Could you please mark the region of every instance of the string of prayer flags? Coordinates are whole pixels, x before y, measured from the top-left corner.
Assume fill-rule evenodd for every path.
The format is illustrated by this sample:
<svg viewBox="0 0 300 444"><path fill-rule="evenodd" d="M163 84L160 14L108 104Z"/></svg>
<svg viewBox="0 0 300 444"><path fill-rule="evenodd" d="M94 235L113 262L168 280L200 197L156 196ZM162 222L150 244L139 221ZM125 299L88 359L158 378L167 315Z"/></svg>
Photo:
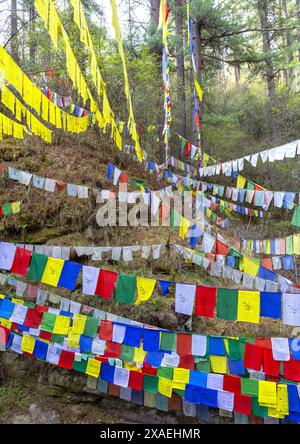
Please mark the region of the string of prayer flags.
<svg viewBox="0 0 300 444"><path fill-rule="evenodd" d="M26 104L31 108L45 121L57 128L62 128L66 131L79 133L87 130L89 123L88 116L82 117L76 117L69 114L59 108L44 95L34 83L30 80L2 46L0 46L0 75L4 78L8 85L12 85L20 95ZM22 115L26 118L26 122L31 132L39 136L49 143L52 139L52 132L44 125L14 96L10 101L9 109L14 110L15 115L19 121ZM18 138L23 138L22 130L23 126L15 122L14 131L6 135L13 135ZM6 94L4 101L7 103L8 88L6 89L4 94Z"/></svg>
<svg viewBox="0 0 300 444"><path fill-rule="evenodd" d="M77 284L80 272L82 271L82 290L84 294L99 296L109 300L114 292L114 301L128 304L140 303L149 300L153 294L157 280L121 273L113 272L79 264L63 259L52 257L9 243L0 242L0 268L26 277L31 280L38 281L53 287L61 287L73 291ZM242 322L259 323L261 315L276 319L281 318L281 310L283 310L283 322L288 325L300 325L300 305L295 293L281 293L269 291L257 291L233 290L164 281L159 281L164 295L171 284L175 286L175 311L183 314L201 316L211 318L215 317L215 308L217 308L217 316L222 319L237 320Z"/></svg>
<svg viewBox="0 0 300 444"><path fill-rule="evenodd" d="M130 91L128 76L123 46L121 33L118 16L117 5L115 0L110 0L112 12L112 23L115 33L115 38L117 42L118 46L118 50L121 58L122 63L124 80L125 86L125 93L127 100L129 113L128 126L129 133L135 143L136 154L139 161L143 161L143 154L140 145L138 133L136 127L132 102Z"/></svg>
<svg viewBox="0 0 300 444"><path fill-rule="evenodd" d="M199 168L199 173L200 177L205 176L212 176L222 174L226 176L231 176L233 172L241 172L244 168L244 162L245 160L250 163L253 167L257 167L257 162L259 158L264 162L268 162L272 163L277 161L281 161L285 159L290 159L295 158L296 155L299 154L299 139L282 146L267 150L262 151L258 153L246 156L236 159L228 161L218 164L215 166L208 166L204 168Z"/></svg>

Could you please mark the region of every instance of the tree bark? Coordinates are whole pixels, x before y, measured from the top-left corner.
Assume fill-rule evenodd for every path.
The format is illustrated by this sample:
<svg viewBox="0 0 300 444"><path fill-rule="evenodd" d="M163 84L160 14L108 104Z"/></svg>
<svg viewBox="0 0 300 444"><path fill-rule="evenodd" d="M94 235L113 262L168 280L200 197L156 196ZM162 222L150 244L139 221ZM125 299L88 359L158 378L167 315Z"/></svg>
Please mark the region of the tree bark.
<svg viewBox="0 0 300 444"><path fill-rule="evenodd" d="M296 12L298 20L298 27L300 26L300 0L296 0ZM297 34L297 41L299 44L300 46L300 31L298 28ZM298 60L300 64L300 47L299 45L298 52Z"/></svg>
<svg viewBox="0 0 300 444"><path fill-rule="evenodd" d="M196 70L200 77L202 83L203 71L202 55L201 46L201 35L202 33L201 24L193 20L192 34L194 49L193 53L196 67ZM192 111L192 140L195 145L199 144L198 143L198 132L197 125L195 121L195 117ZM192 97L194 93L194 80L193 82L194 74L193 67L191 67L192 87ZM199 110L199 117L201 121L202 115L202 106Z"/></svg>
<svg viewBox="0 0 300 444"><path fill-rule="evenodd" d="M268 106L269 110L268 115L268 122L272 141L275 142L280 138L280 134L275 115L276 94L274 69L272 60L271 49L271 38L270 31L267 30L271 28L270 27L268 21L268 0L257 0L257 6L259 14L261 25L262 30L263 28L262 34L263 50L265 54L266 58L265 63L265 77L267 82L268 96Z"/></svg>
<svg viewBox="0 0 300 444"><path fill-rule="evenodd" d="M155 27L157 28L159 23L160 5L160 0L150 0L151 16L151 20Z"/></svg>
<svg viewBox="0 0 300 444"><path fill-rule="evenodd" d="M177 125L179 134L186 138L186 106L185 83L185 77L184 54L184 46L183 27L182 4L182 0L175 0L175 11L176 33L176 50L177 72ZM181 151L179 148L179 154Z"/></svg>
<svg viewBox="0 0 300 444"><path fill-rule="evenodd" d="M10 45L10 50L12 58L18 63L19 61L18 44L17 31L18 33L17 12L17 0L11 0L11 4L10 25L10 34L11 38Z"/></svg>
<svg viewBox="0 0 300 444"><path fill-rule="evenodd" d="M34 17L35 13L34 0L32 0L30 4L29 14L30 16L30 33L29 48L30 58L33 68L34 70L36 66L36 55L37 45L36 36L35 21Z"/></svg>
<svg viewBox="0 0 300 444"><path fill-rule="evenodd" d="M292 46L292 40L291 31L290 29L286 29L285 33L286 37L286 43L288 48L291 48ZM289 17L288 11L287 4L286 0L282 0L282 6L284 14L285 19L287 20ZM287 60L288 64L292 63L293 61L293 54L291 51L288 55ZM292 68L288 68L286 71L287 73L287 77L290 77L292 74Z"/></svg>

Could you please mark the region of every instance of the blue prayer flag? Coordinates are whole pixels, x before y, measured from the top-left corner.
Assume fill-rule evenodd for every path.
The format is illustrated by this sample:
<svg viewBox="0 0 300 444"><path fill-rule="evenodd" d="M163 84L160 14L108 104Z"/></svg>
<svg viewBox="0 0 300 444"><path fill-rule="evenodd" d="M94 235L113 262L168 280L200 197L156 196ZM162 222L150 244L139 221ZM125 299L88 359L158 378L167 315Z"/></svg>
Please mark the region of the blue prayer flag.
<svg viewBox="0 0 300 444"><path fill-rule="evenodd" d="M272 318L281 319L281 293L267 292L260 292L260 316L264 317L268 317Z"/></svg>
<svg viewBox="0 0 300 444"><path fill-rule="evenodd" d="M58 287L62 287L72 291L75 289L76 283L81 269L81 265L70 261L65 261L62 270L58 284Z"/></svg>

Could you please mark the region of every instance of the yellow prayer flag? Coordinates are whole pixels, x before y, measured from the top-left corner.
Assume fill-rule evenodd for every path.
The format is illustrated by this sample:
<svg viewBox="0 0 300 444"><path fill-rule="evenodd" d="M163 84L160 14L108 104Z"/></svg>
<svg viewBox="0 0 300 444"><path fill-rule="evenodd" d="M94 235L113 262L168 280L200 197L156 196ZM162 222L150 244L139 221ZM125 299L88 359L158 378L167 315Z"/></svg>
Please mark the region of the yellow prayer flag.
<svg viewBox="0 0 300 444"><path fill-rule="evenodd" d="M138 367L137 367L135 363L127 362L125 362L124 368L134 371L142 373L142 369Z"/></svg>
<svg viewBox="0 0 300 444"><path fill-rule="evenodd" d="M211 369L213 373L227 374L227 357L225 356L217 356L211 355L210 357Z"/></svg>
<svg viewBox="0 0 300 444"><path fill-rule="evenodd" d="M185 386L188 382L189 383L190 372L188 369L178 368L174 368L173 377L173 387L174 389L185 390Z"/></svg>
<svg viewBox="0 0 300 444"><path fill-rule="evenodd" d="M296 254L300 254L300 234L297 234L293 235L293 253Z"/></svg>
<svg viewBox="0 0 300 444"><path fill-rule="evenodd" d="M73 329L69 329L68 334L68 341L67 343L69 348L80 348L80 334L76 334L71 330Z"/></svg>
<svg viewBox="0 0 300 444"><path fill-rule="evenodd" d="M272 417L279 418L283 418L287 415L289 415L289 411L288 392L287 385L285 384L278 384L277 387L277 399L276 408L269 408L268 411L268 415Z"/></svg>
<svg viewBox="0 0 300 444"><path fill-rule="evenodd" d="M260 317L260 292L252 291L243 291L239 290L238 295L238 312L237 319L238 321L254 323L259 323Z"/></svg>
<svg viewBox="0 0 300 444"><path fill-rule="evenodd" d="M139 363L140 364L144 363L144 358L145 360L146 353L143 349L142 344L139 348L135 347L134 350L134 355L133 359L135 363Z"/></svg>
<svg viewBox="0 0 300 444"><path fill-rule="evenodd" d="M24 305L24 301L20 299L16 298L12 298L11 301L16 304L23 305Z"/></svg>
<svg viewBox="0 0 300 444"><path fill-rule="evenodd" d="M17 201L19 202L15 202L11 203L12 213L15 214L19 212L20 212L20 206L21 202Z"/></svg>
<svg viewBox="0 0 300 444"><path fill-rule="evenodd" d="M244 271L247 274L253 276L257 276L259 269L260 265L256 262L247 257L244 257L243 259Z"/></svg>
<svg viewBox="0 0 300 444"><path fill-rule="evenodd" d="M172 396L172 392L173 384L172 380L164 378L159 377L158 384L158 392L163 395L169 398L173 397Z"/></svg>
<svg viewBox="0 0 300 444"><path fill-rule="evenodd" d="M179 232L179 236L183 239L185 238L186 233L188 230L190 226L191 222L185 218L183 217L181 217Z"/></svg>
<svg viewBox="0 0 300 444"><path fill-rule="evenodd" d="M48 260L42 277L41 282L52 286L57 287L63 266L64 266L64 260L60 259L52 258L48 258Z"/></svg>
<svg viewBox="0 0 300 444"><path fill-rule="evenodd" d="M136 301L135 304L137 305L141 303L142 302L149 300L153 293L156 284L156 280L154 279L145 278L141 277L137 277L137 292L138 296Z"/></svg>
<svg viewBox="0 0 300 444"><path fill-rule="evenodd" d="M12 322L4 318L0 318L0 325L6 328L11 329L12 323Z"/></svg>
<svg viewBox="0 0 300 444"><path fill-rule="evenodd" d="M27 335L24 335L22 338L21 347L22 351L26 352L30 354L32 354L34 349L35 343L35 339L34 339Z"/></svg>
<svg viewBox="0 0 300 444"><path fill-rule="evenodd" d="M275 382L269 381L265 381L259 380L258 385L258 399L259 405L266 407L275 407L277 402L277 385Z"/></svg>
<svg viewBox="0 0 300 444"><path fill-rule="evenodd" d="M238 175L237 182L237 188L244 188L247 180L246 179L246 178L240 175Z"/></svg>
<svg viewBox="0 0 300 444"><path fill-rule="evenodd" d="M57 315L56 318L53 331L54 334L65 335L67 335L69 331L70 325L70 318L69 316Z"/></svg>
<svg viewBox="0 0 300 444"><path fill-rule="evenodd" d="M93 377L98 378L100 373L101 366L101 362L91 358L88 358L88 361L86 370L86 374Z"/></svg>
<svg viewBox="0 0 300 444"><path fill-rule="evenodd" d="M78 314L74 314L72 328L72 332L75 334L82 334L84 330L87 318L85 315Z"/></svg>

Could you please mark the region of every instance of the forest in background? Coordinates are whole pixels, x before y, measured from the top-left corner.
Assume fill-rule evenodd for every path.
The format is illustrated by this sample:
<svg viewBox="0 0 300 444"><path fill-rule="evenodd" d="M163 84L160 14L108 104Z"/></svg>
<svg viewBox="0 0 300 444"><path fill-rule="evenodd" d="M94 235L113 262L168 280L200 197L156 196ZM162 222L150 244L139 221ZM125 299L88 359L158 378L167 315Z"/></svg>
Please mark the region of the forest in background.
<svg viewBox="0 0 300 444"><path fill-rule="evenodd" d="M201 118L204 150L218 160L226 160L296 139L299 135L300 119L300 0L240 0L236 1L194 0L191 5L192 31L197 68L204 93ZM134 110L142 147L161 162L164 156L162 136L163 120L163 91L161 72L162 35L158 29L159 13L159 0L126 0L122 5L122 30ZM60 95L72 95L74 103L81 103L67 76L63 51L56 51L35 9L33 0L0 1L1 21L3 27L1 34L3 44L24 71L39 84L46 69L50 74L49 86ZM172 123L171 154L181 157L181 145L176 132L196 143L195 120L193 116L193 78L189 54L188 29L185 0L171 0L170 5L169 30L170 70L170 89L173 119ZM106 4L92 0L83 1L100 69L108 89L108 97L117 119L126 121L128 112L124 91L122 67L116 43L111 37L105 14ZM66 0L56 2L82 69L88 74L86 63L86 54L80 42L78 29L72 19L72 8Z"/></svg>

